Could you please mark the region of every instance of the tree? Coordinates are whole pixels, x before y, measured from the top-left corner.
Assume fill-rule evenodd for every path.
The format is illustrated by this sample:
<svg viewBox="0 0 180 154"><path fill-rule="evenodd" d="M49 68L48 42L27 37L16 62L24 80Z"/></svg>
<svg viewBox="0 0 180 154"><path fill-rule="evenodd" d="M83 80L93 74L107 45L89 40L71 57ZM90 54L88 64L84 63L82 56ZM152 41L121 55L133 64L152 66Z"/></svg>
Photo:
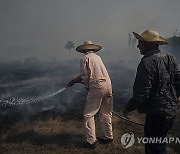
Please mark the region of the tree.
<svg viewBox="0 0 180 154"><path fill-rule="evenodd" d="M70 51L73 47L74 49L74 43L72 41L68 41L65 45L65 47L69 52L69 59L70 57Z"/></svg>

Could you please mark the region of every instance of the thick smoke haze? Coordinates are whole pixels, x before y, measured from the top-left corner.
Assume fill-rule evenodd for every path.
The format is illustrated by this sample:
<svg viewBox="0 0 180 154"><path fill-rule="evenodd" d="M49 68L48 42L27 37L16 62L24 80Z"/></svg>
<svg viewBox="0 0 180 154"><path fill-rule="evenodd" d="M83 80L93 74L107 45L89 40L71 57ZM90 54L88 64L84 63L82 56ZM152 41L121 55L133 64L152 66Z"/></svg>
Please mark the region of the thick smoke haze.
<svg viewBox="0 0 180 154"><path fill-rule="evenodd" d="M176 0L135 0L90 0L19 0L0 0L0 79L0 125L7 121L7 116L12 115L9 119L18 115L24 120L28 120L30 116L46 111L55 111L61 114L70 112L75 108L78 116L82 116L83 109L87 93L84 86L79 84L67 89L61 93L55 96L41 102L16 106L1 106L2 101L7 100L11 101L13 97L18 98L26 98L39 97L56 92L60 89L65 87L69 81L79 74L79 60L83 55L75 51L75 48L80 45L87 39L88 39L103 46L103 50L97 53L102 59L111 77L113 87L114 107L119 112L128 101L132 95L132 89L137 66L141 57L136 47L137 43L132 34L133 31L140 33L149 28L156 30L167 39L172 36L174 30L180 31L180 18L179 11L180 1ZM69 51L65 48L65 44L70 40L76 46ZM164 46L163 49L170 51L173 49L169 46ZM176 51L179 51L179 46Z"/></svg>
<svg viewBox="0 0 180 154"><path fill-rule="evenodd" d="M102 54L105 62L124 60L130 60L138 57L136 52L129 52L128 45L128 34L134 31L140 33L149 28L156 29L163 37L170 37L175 29L180 29L180 18L179 11L180 1L176 0L147 0L149 1L141 0L132 1L134 0L111 0L113 1L105 0L75 0L77 1L69 0L0 0L0 54L1 52L0 61L8 61L28 58L29 57L37 57L44 60L51 59L61 60L62 61L69 60L69 56L68 51L64 47L68 40L72 41L75 45L75 47L83 43L84 40L89 39L96 43L101 44L104 52ZM79 59L80 54L75 52L75 49L71 49L71 59Z"/></svg>

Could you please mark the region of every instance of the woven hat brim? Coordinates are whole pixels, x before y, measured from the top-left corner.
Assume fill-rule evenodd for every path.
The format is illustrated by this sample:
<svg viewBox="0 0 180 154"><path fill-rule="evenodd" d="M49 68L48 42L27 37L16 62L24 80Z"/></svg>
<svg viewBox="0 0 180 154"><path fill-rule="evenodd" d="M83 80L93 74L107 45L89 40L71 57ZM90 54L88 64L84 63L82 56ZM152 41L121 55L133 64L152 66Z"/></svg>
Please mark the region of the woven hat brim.
<svg viewBox="0 0 180 154"><path fill-rule="evenodd" d="M84 53L85 50L90 50L91 49L95 52L96 52L102 49L103 48L99 45L95 44L86 44L84 45L85 44L78 46L76 49L76 51L83 53Z"/></svg>
<svg viewBox="0 0 180 154"><path fill-rule="evenodd" d="M140 35L137 33L133 32L134 36L139 40L149 42L154 44L163 45L169 44L169 42L167 40L160 36L158 38L154 39L150 37L149 38L145 38Z"/></svg>

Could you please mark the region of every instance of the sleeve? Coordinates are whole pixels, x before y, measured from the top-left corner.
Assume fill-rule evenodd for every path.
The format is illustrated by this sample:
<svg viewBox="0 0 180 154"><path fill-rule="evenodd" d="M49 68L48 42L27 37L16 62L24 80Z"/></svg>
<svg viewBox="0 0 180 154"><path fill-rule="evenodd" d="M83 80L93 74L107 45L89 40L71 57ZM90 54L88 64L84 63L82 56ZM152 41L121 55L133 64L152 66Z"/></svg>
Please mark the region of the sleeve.
<svg viewBox="0 0 180 154"><path fill-rule="evenodd" d="M152 88L154 69L150 68L152 67L149 62L143 61L141 61L137 69L136 77L135 80L133 88L133 96L128 103L126 107L126 109L130 112L138 108L145 100L149 98L150 89Z"/></svg>
<svg viewBox="0 0 180 154"><path fill-rule="evenodd" d="M176 89L177 97L180 97L180 65L177 64L177 67L175 77L175 85Z"/></svg>
<svg viewBox="0 0 180 154"><path fill-rule="evenodd" d="M83 82L87 87L89 80L88 66L88 59L86 58L82 58L80 61L80 75L83 80Z"/></svg>

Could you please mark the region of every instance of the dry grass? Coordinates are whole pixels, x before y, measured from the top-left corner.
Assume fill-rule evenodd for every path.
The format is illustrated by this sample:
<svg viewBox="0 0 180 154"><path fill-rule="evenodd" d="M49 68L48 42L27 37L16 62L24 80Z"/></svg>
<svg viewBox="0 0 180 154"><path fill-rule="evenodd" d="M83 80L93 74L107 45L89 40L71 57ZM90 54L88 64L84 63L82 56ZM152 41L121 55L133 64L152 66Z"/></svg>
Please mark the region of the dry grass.
<svg viewBox="0 0 180 154"><path fill-rule="evenodd" d="M83 119L66 119L62 116L56 116L54 117L47 117L43 119L39 118L34 120L32 120L27 123L18 123L5 132L1 132L0 141L0 153L7 154L24 154L28 153L29 154L33 153L44 154L49 154L64 153L62 154L71 153L79 153L77 154L90 153L107 154L111 153L116 154L116 153L131 154L137 153L138 154L144 154L144 145L140 145L136 143L132 147L127 149L123 149L121 144L120 139L123 134L127 132L134 132L136 136L143 136L143 127L129 123L123 120L122 120L115 116L113 118L113 124L114 140L112 144L108 145L102 145L98 144L96 149L92 150L83 148L82 143L84 139ZM140 117L135 113L133 113L130 118L139 122L143 122L144 117ZM168 149L171 154L178 153L177 149L172 146ZM99 130L98 119L96 119L97 135L99 134Z"/></svg>

